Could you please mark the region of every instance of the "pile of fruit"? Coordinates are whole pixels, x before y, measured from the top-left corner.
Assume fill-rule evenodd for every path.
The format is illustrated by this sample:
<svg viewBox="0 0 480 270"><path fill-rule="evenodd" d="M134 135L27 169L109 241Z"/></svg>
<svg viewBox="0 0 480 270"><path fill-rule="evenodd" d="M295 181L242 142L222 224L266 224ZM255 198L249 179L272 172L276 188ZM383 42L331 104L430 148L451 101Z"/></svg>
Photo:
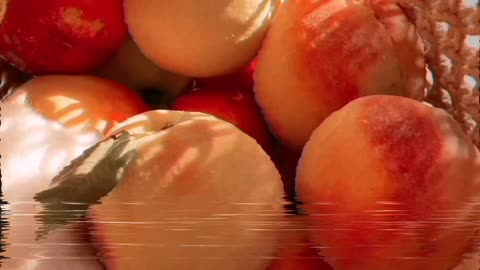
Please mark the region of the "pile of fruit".
<svg viewBox="0 0 480 270"><path fill-rule="evenodd" d="M2 190L8 225L3 241L7 244L1 269L97 269L342 270L450 270L477 270L480 266L476 253L480 216L480 155L477 134L472 135L452 114L431 102L428 47L418 30L411 13L397 0L103 0L10 0L0 1L1 113Z"/></svg>

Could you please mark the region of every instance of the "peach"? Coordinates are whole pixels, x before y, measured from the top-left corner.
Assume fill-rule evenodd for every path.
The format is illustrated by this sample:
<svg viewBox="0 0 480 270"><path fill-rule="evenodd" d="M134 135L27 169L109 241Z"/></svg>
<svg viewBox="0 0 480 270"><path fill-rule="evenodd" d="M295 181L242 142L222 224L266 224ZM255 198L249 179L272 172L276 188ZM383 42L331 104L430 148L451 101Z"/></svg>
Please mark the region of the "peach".
<svg viewBox="0 0 480 270"><path fill-rule="evenodd" d="M159 67L146 58L130 37L110 60L96 72L99 76L119 82L126 86L136 90L142 92L146 89L155 89L170 98L175 97L189 88L192 84L192 79L181 75L170 72Z"/></svg>
<svg viewBox="0 0 480 270"><path fill-rule="evenodd" d="M480 173L480 153L461 129L458 123L445 111L406 97L379 95L356 99L331 115L315 130L304 148L297 170L297 192L307 216L312 241L319 247L321 253L336 270L351 269L360 270L391 269L450 269L461 261L463 255L474 247L473 239L478 228L474 221L478 219L478 212Z"/></svg>
<svg viewBox="0 0 480 270"><path fill-rule="evenodd" d="M403 58L408 56L408 50L418 43L417 39L411 41L403 38L403 29L396 21L390 22L386 14L382 14L382 20L378 19L374 8L359 1L334 0L322 1L307 1L293 0L284 2L275 15L258 56L258 65L254 76L257 102L261 105L265 116L277 136L288 146L292 148L301 149L315 128L329 115L351 101L362 96L377 94L403 95L418 99L423 90L421 82L425 81L425 65L422 58L413 53L409 55L416 58ZM399 42L395 43L391 35L393 30ZM377 9L381 9L385 5L376 4ZM383 20L390 23L388 27L384 25ZM407 49L403 49L406 45L412 45Z"/></svg>
<svg viewBox="0 0 480 270"><path fill-rule="evenodd" d="M0 30L0 54L22 70L35 74L70 73L84 73L92 71L107 61L110 56L121 46L127 37L128 32L124 19L122 0L87 1L83 0L44 0L40 1L22 0L3 1L6 5L4 16L0 16L2 26Z"/></svg>
<svg viewBox="0 0 480 270"><path fill-rule="evenodd" d="M91 221L92 235L103 261L108 269L264 269L269 263L268 259L276 250L281 232L275 230L283 225L283 189L279 174L269 157L253 139L229 123L204 113L157 110L135 116L120 124L112 133L119 143L114 147L104 149L104 156L91 152L93 157L97 156L98 164L87 159L84 167L72 171L53 183L51 188L38 194L35 198L44 202L54 202L70 196L68 192L74 191L77 200L94 201L91 194L104 187L105 180L115 179L118 183L98 204L92 205L88 216ZM86 176L85 166L92 168L91 173ZM85 185L78 177L83 177L91 184Z"/></svg>
<svg viewBox="0 0 480 270"><path fill-rule="evenodd" d="M143 53L155 63L164 68L173 72L193 77L209 77L222 75L235 71L248 63L256 54L268 28L271 15L279 1L275 0L207 0L203 1L189 0L172 1L168 0L151 1L147 0L125 0L126 21L131 35Z"/></svg>
<svg viewBox="0 0 480 270"><path fill-rule="evenodd" d="M146 104L138 93L116 82L109 80L93 76L81 75L47 75L37 77L19 86L16 90L14 94L8 97L7 101L12 103L23 104L31 108L48 119L60 124L66 127L87 130L93 130L104 134L116 124L134 115L147 111L151 108Z"/></svg>

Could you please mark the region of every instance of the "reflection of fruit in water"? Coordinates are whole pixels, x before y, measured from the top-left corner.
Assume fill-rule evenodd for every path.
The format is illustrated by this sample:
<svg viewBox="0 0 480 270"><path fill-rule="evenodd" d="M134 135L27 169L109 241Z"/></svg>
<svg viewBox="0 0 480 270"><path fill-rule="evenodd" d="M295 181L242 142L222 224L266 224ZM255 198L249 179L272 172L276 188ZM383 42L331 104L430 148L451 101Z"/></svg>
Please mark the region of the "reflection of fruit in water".
<svg viewBox="0 0 480 270"><path fill-rule="evenodd" d="M33 74L70 73L84 73L92 71L106 61L123 43L127 36L127 28L125 24L122 4L121 0L88 1L80 0L44 0L40 1L22 0L1 1L8 2L0 31L0 54L16 66Z"/></svg>
<svg viewBox="0 0 480 270"><path fill-rule="evenodd" d="M273 260L269 266L264 270L335 270L325 262L324 259L320 257L318 251L314 249L309 240L308 231L305 230L305 226L300 216L295 215L293 216L288 216L291 222L291 226L286 230L282 230L283 234L283 239L282 239L280 252L276 255L277 259Z"/></svg>
<svg viewBox="0 0 480 270"><path fill-rule="evenodd" d="M303 207L307 214L307 221L312 230L311 239L335 269L375 270L380 269L449 269L459 263L463 254L473 247L472 241L478 226L473 221L478 219L476 205L479 201L480 159L478 151L450 115L443 111L408 98L389 96L374 96L360 98L334 113L315 130L305 147L297 171L297 187L299 198L305 203Z"/></svg>
<svg viewBox="0 0 480 270"><path fill-rule="evenodd" d="M177 111L152 111L134 117L120 124L114 132L125 130L137 137L132 149L129 142L120 156L131 154L132 159L119 175L121 179L118 186L97 205L93 205L89 216L92 222L92 233L107 267L113 269L263 269L268 265L268 258L276 251L280 232L276 229L283 225L283 189L279 174L269 157L253 139L231 124L207 114Z"/></svg>
<svg viewBox="0 0 480 270"><path fill-rule="evenodd" d="M275 134L288 146L292 148L301 149L313 130L330 114L352 100L365 95L381 94L404 95L417 92L406 88L411 86L410 77L425 79L425 68L414 66L415 71L405 67L399 57L399 51L393 42L388 29L377 19L375 14L369 6L357 1L334 0L330 1L307 1L293 0L282 3L272 22L257 58L257 68L254 75L257 100L262 108L266 118Z"/></svg>
<svg viewBox="0 0 480 270"><path fill-rule="evenodd" d="M7 259L2 260L2 264L1 269L28 270L61 270L65 269L74 270L103 270L104 268L98 259L96 252L86 237L88 233L84 224L80 222L70 224L49 233L46 237L36 241L34 232L31 228L34 221L31 215L33 207L30 203L9 206L8 218L10 223L10 227L7 232L7 236L6 243L8 243L6 250L3 254Z"/></svg>
<svg viewBox="0 0 480 270"><path fill-rule="evenodd" d="M160 0L156 1L142 0L126 0L125 5L126 20L131 35L144 54L157 64L169 70L192 77L210 77L230 73L244 66L254 57L261 45L262 40L269 25L271 14L278 1L272 0L184 0L180 1Z"/></svg>
<svg viewBox="0 0 480 270"><path fill-rule="evenodd" d="M12 102L23 104L27 104L36 111L49 119L70 128L76 128L88 130L94 130L105 133L115 124L124 120L129 117L148 110L149 108L138 94L134 91L116 82L92 76L78 75L48 75L35 78L18 87L14 94L8 99Z"/></svg>

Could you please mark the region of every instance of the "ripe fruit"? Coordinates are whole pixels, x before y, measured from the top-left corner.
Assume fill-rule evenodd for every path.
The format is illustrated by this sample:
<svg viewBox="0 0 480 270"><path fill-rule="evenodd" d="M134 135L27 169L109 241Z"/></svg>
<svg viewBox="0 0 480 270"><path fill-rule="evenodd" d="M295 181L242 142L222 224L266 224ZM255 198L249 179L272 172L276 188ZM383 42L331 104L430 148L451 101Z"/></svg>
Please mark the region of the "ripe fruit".
<svg viewBox="0 0 480 270"><path fill-rule="evenodd" d="M256 102L253 92L249 89L238 87L232 84L221 84L217 86L206 87L202 89L198 89L184 94L177 98L172 106L174 110L194 111L208 113L232 123L249 135L256 139L258 143L262 146L267 153L271 154L273 147L273 138Z"/></svg>
<svg viewBox="0 0 480 270"><path fill-rule="evenodd" d="M34 74L69 73L84 73L92 71L104 63L123 43L127 37L127 28L124 22L124 14L121 0L88 1L82 0L44 0L40 1L22 0L9 0L7 6L0 30L0 54L21 69Z"/></svg>
<svg viewBox="0 0 480 270"><path fill-rule="evenodd" d="M150 109L136 92L116 82L92 76L80 75L49 75L37 77L18 87L14 94L8 98L9 102L20 104L24 104L49 119L66 127L87 130L95 130L104 134L116 124L132 116L146 111Z"/></svg>
<svg viewBox="0 0 480 270"><path fill-rule="evenodd" d="M336 0L328 1L309 1L291 0L282 4L273 20L269 31L257 58L258 64L254 79L257 100L274 133L288 146L300 150L308 139L312 131L330 114L352 100L362 96L376 94L408 95L412 97L418 97L417 93L424 89L410 89L413 84L410 80L425 79L425 66L421 58L417 61L420 67L410 71L411 66L406 67L398 48L390 36L390 27L385 27L368 5L355 1ZM418 43L406 39L404 43Z"/></svg>
<svg viewBox="0 0 480 270"><path fill-rule="evenodd" d="M174 72L194 77L209 77L227 74L236 70L247 64L254 57L261 45L262 40L268 27L271 14L278 3L274 0L210 0L206 1L186 0L177 1L163 0L154 1L144 0L127 0L125 9L127 22L131 35L143 53L158 65Z"/></svg>
<svg viewBox="0 0 480 270"><path fill-rule="evenodd" d="M0 127L0 152L2 156L2 186L3 198L9 204L7 218L9 225L6 242L10 244L3 255L13 258L2 262L2 269L45 269L65 269L66 265L72 269L103 269L95 257L94 250L84 239L80 239L79 231L70 227L49 234L46 239L36 240L36 233L40 225L37 218L41 215L38 205L32 202L35 194L49 186L51 180L63 167L89 147L99 141L113 124L126 118L146 110L146 106L136 93L117 83L102 79L88 76L52 76L37 77L21 85L2 102L2 123ZM46 255L54 258L45 259Z"/></svg>
<svg viewBox="0 0 480 270"><path fill-rule="evenodd" d="M261 257L270 257L276 250L283 218L283 191L280 177L269 157L254 140L229 123L204 113L159 110L149 112L130 118L117 127L112 133L127 131L131 137L116 149L108 150L109 155L103 158L103 167L96 169L89 181L112 175L118 180L118 185L96 205L91 206L90 217L94 240L108 269L256 269L263 270L269 261ZM108 170L123 163L121 171Z"/></svg>
<svg viewBox="0 0 480 270"><path fill-rule="evenodd" d="M312 230L311 238L335 269L373 270L378 269L449 269L459 263L463 255L473 247L473 238L478 227L473 221L478 219L478 184L480 180L480 154L470 140L448 113L409 98L390 96L371 96L357 99L331 115L315 130L305 147L297 171L297 189Z"/></svg>

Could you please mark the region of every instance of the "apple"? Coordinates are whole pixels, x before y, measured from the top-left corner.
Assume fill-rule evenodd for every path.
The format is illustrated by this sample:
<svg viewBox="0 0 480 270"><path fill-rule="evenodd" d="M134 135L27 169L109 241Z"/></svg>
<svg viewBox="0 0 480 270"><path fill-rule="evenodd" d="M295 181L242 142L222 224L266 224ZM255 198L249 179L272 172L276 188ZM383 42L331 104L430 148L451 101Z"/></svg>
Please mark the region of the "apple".
<svg viewBox="0 0 480 270"><path fill-rule="evenodd" d="M106 62L116 50L120 48L126 39L128 34L123 11L122 0L87 1L83 0L44 0L40 1L22 0L8 0L6 4L6 9L1 19L0 38L0 55L19 68L30 73L41 75L56 73L66 74L89 73Z"/></svg>

